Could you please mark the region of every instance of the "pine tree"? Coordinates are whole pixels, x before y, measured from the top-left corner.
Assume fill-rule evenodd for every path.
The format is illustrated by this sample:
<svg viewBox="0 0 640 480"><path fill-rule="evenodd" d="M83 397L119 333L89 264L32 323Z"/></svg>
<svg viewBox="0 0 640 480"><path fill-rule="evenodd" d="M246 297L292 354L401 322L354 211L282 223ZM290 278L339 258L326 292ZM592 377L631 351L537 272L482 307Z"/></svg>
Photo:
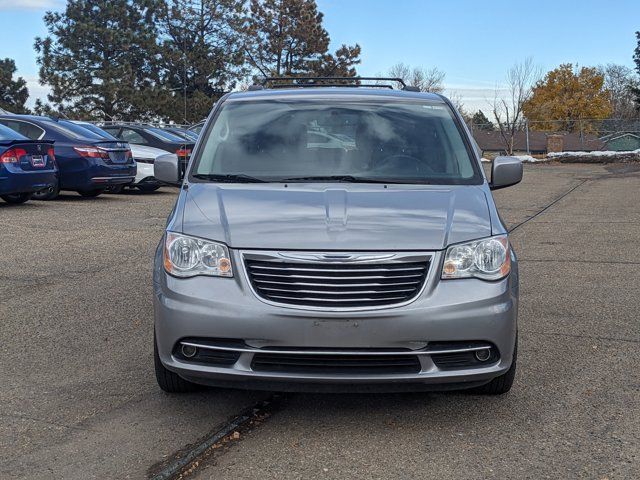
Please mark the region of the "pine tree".
<svg viewBox="0 0 640 480"><path fill-rule="evenodd" d="M68 0L65 12L47 12L44 18L48 31L47 38L37 38L35 43L40 69L40 81L51 86L51 94L47 96L54 108L82 118L106 119L141 118L153 116L161 104L166 101L167 93L158 86L160 68L156 65L161 54L155 41L157 37L155 15L158 7L157 0Z"/></svg>
<svg viewBox="0 0 640 480"><path fill-rule="evenodd" d="M564 64L549 72L534 86L532 97L523 104L523 112L536 129L549 131L592 132L596 129L595 124L589 120L606 118L611 114L612 110L608 92L604 87L604 77L596 68L584 67L575 70L571 64Z"/></svg>
<svg viewBox="0 0 640 480"><path fill-rule="evenodd" d="M29 112L25 105L29 95L25 80L21 77L14 79L13 76L17 70L14 59L6 58L0 61L0 108L9 112L20 114Z"/></svg>
<svg viewBox="0 0 640 480"><path fill-rule="evenodd" d="M488 131L493 131L495 128L494 124L491 122L481 110L478 110L473 116L471 120L474 129Z"/></svg>
<svg viewBox="0 0 640 480"><path fill-rule="evenodd" d="M159 27L162 40L163 84L174 93L172 100L167 106L166 116L180 122L188 123L198 121L207 116L213 104L224 92L234 88L239 80L245 75L245 61L239 31L241 26L244 2L240 0L170 0L161 10L159 17ZM185 114L184 98L185 93L187 101Z"/></svg>
<svg viewBox="0 0 640 480"><path fill-rule="evenodd" d="M330 36L322 25L323 15L317 8L315 0L250 0L250 13L247 19L244 30L246 35L245 52L249 63L259 76L303 76L307 75L326 76L356 76L355 65L360 64L360 45L348 46L343 44L333 55L329 51Z"/></svg>
<svg viewBox="0 0 640 480"><path fill-rule="evenodd" d="M637 45L635 49L633 58L636 65L636 71L640 77L640 31L637 31L636 34L637 41ZM635 96L635 101L638 109L640 110L640 87L632 87L632 91Z"/></svg>

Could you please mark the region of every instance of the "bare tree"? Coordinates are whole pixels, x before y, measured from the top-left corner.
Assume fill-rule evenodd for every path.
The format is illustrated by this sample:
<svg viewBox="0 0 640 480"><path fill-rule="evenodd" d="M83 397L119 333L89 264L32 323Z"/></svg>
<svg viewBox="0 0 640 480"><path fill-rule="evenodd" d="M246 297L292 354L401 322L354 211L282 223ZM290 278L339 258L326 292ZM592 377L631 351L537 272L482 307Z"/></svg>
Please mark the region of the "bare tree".
<svg viewBox="0 0 640 480"><path fill-rule="evenodd" d="M441 93L444 91L444 83L445 73L435 67L429 69L422 67L415 67L402 63L398 63L390 68L388 72L388 76L402 79L406 85L418 87L420 91L424 92Z"/></svg>
<svg viewBox="0 0 640 480"><path fill-rule="evenodd" d="M453 106L462 116L466 123L469 123L471 119L471 115L467 111L463 102L461 95L457 91L449 90L447 93L447 97L451 102Z"/></svg>
<svg viewBox="0 0 640 480"><path fill-rule="evenodd" d="M512 66L507 73L506 82L506 95L499 95L498 89L496 89L493 101L491 104L492 112L497 124L504 143L506 152L513 155L514 138L517 131L522 128L524 118L522 108L524 103L531 97L533 84L541 77L541 72L539 68L534 66L532 57L528 57L521 63L517 63Z"/></svg>
<svg viewBox="0 0 640 480"><path fill-rule="evenodd" d="M640 118L640 111L635 101L634 89L640 88L640 80L633 70L627 66L615 64L606 64L608 65L598 67L600 74L604 76L605 82L604 88L608 91L609 97L613 110L611 118L617 120L635 120Z"/></svg>

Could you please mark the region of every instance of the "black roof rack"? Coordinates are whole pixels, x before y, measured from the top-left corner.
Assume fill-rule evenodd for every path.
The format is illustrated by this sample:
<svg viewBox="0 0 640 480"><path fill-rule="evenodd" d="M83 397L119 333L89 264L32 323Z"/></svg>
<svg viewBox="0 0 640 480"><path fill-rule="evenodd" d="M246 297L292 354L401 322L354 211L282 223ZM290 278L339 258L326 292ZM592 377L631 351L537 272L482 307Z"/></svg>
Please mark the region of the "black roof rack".
<svg viewBox="0 0 640 480"><path fill-rule="evenodd" d="M414 86L407 86L401 78L393 77L326 77L304 76L302 77L266 77L261 80L260 84L251 85L248 90L250 91L263 90L270 82L271 88L310 87L316 87L320 86L327 87L372 87L394 89L392 84L377 83L362 85L361 81L390 82L395 82L401 85L403 91L407 91L420 92L419 88Z"/></svg>

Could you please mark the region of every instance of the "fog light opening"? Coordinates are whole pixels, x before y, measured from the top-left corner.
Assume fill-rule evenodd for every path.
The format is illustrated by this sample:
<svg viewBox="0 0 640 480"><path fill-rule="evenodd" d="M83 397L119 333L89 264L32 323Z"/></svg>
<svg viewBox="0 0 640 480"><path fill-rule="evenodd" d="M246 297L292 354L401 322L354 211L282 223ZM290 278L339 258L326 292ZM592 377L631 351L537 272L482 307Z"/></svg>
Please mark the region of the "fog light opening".
<svg viewBox="0 0 640 480"><path fill-rule="evenodd" d="M183 356L187 358L191 358L195 356L197 352L197 348L193 346L189 345L182 345L181 348L181 352Z"/></svg>
<svg viewBox="0 0 640 480"><path fill-rule="evenodd" d="M488 349L479 350L475 352L475 356L478 361L483 362L488 361L491 356L491 350L487 348Z"/></svg>

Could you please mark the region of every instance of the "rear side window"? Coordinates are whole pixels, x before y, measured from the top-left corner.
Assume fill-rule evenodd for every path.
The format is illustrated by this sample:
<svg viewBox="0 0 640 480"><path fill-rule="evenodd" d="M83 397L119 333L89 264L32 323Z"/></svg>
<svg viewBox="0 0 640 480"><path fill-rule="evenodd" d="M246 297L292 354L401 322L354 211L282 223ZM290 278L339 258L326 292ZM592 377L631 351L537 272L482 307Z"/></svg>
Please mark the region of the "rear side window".
<svg viewBox="0 0 640 480"><path fill-rule="evenodd" d="M402 183L447 184L481 184L483 180L476 161L452 112L446 104L432 101L376 100L357 101L335 97L316 99L240 100L226 102L208 133L203 146L197 154L192 173L201 178L213 175L247 175L267 181L282 181L293 178L331 176L347 176Z"/></svg>
<svg viewBox="0 0 640 480"><path fill-rule="evenodd" d="M132 129L124 128L120 136L122 140L123 140L129 143L138 144L146 144L148 143L144 137L137 132Z"/></svg>
<svg viewBox="0 0 640 480"><path fill-rule="evenodd" d="M0 123L24 136L29 139L36 140L40 139L45 135L45 130L31 123L16 120L2 119Z"/></svg>
<svg viewBox="0 0 640 480"><path fill-rule="evenodd" d="M27 137L9 128L4 125L0 124L0 141L23 140L27 140Z"/></svg>

